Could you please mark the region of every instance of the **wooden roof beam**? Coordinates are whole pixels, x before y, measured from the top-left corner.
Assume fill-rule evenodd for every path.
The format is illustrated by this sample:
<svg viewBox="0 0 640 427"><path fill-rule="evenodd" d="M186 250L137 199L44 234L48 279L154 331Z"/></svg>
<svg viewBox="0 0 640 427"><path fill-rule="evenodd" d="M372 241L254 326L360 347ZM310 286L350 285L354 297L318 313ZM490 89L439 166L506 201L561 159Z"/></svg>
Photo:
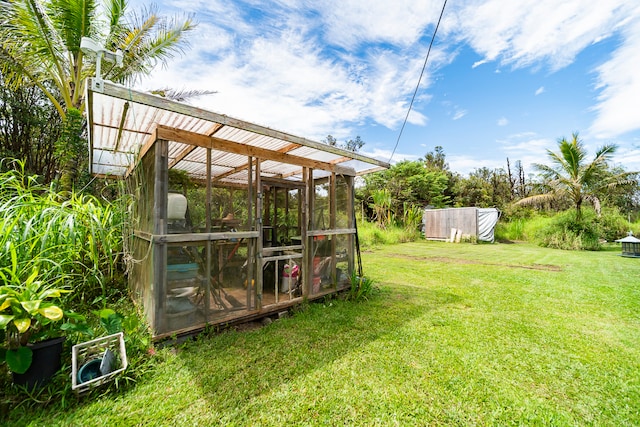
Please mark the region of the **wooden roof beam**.
<svg viewBox="0 0 640 427"><path fill-rule="evenodd" d="M243 144L175 128L158 125L155 130L154 134L160 139L179 142L206 148L210 148L227 152L259 158L263 160L268 160L301 166L310 168L351 175L353 170L329 163L283 153L258 147Z"/></svg>

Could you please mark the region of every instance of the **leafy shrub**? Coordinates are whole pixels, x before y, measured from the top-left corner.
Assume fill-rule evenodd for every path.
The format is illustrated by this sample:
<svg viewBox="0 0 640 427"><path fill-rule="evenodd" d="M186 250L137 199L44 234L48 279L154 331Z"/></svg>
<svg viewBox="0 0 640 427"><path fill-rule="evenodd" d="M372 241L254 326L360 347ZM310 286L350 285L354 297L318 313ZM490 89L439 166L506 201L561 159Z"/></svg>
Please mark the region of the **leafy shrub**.
<svg viewBox="0 0 640 427"><path fill-rule="evenodd" d="M546 247L569 250L600 250L600 242L601 228L597 220L594 210L583 209L582 218L578 220L575 210L566 211L555 216L550 223L549 226L539 230L536 236L536 240L539 245Z"/></svg>
<svg viewBox="0 0 640 427"><path fill-rule="evenodd" d="M601 215L597 220L601 229L601 238L607 241L614 241L623 237L627 234L631 226L628 221L619 211L616 207L612 208L607 208L603 209Z"/></svg>

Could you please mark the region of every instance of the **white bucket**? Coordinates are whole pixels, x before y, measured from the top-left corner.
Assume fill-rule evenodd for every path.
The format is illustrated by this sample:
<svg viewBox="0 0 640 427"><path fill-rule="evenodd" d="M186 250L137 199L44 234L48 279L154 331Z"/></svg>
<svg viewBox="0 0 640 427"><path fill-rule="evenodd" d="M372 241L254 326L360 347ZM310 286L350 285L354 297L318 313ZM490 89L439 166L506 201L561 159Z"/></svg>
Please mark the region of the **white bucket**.
<svg viewBox="0 0 640 427"><path fill-rule="evenodd" d="M168 193L167 215L167 219L172 220L184 220L187 208L187 200L185 196L181 194L175 193Z"/></svg>
<svg viewBox="0 0 640 427"><path fill-rule="evenodd" d="M284 292L288 292L290 288L290 282L291 278L288 276L282 276L280 291L284 293Z"/></svg>

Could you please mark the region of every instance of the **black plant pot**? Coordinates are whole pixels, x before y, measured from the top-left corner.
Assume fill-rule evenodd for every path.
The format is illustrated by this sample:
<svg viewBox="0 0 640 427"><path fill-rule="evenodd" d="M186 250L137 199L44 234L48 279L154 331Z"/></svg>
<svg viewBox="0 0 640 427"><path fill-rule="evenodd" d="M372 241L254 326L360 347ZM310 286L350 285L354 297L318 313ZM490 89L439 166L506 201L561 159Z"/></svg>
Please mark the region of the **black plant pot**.
<svg viewBox="0 0 640 427"><path fill-rule="evenodd" d="M63 349L64 336L59 338L54 338L27 345L32 349L33 354L32 363L28 370L23 374L12 373L14 384L25 386L30 389L37 387L41 387L47 383L51 378L55 374L61 369L61 356Z"/></svg>

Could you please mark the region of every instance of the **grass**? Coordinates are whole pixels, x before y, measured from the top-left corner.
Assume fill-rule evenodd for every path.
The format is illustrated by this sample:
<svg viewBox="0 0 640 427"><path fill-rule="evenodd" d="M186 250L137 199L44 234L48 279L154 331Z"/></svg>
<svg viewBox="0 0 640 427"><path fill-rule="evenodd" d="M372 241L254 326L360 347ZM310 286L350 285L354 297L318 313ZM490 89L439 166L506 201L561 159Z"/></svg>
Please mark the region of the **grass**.
<svg viewBox="0 0 640 427"><path fill-rule="evenodd" d="M619 257L619 249L596 252L567 252L523 244L476 245L418 242L387 246L363 253L365 273L375 281L380 290L365 302L353 303L335 299L308 305L293 315L258 330L217 333L175 349L167 348L157 351L155 369L132 387L109 394L51 406L26 410L13 409L4 420L11 425L343 425L617 425L640 425L640 272L640 260Z"/></svg>
<svg viewBox="0 0 640 427"><path fill-rule="evenodd" d="M358 232L361 248L366 249L370 249L392 244L412 242L418 240L422 237L418 227L404 227L396 225L390 225L383 229L379 227L376 223L365 221L358 221Z"/></svg>

